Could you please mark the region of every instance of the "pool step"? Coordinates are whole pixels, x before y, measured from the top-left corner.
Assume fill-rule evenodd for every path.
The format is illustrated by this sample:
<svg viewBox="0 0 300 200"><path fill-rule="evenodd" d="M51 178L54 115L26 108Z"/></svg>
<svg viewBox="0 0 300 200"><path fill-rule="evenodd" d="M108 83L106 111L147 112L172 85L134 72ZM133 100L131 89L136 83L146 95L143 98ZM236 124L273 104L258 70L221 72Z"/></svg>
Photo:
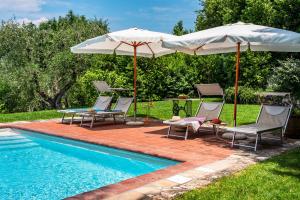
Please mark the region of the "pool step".
<svg viewBox="0 0 300 200"><path fill-rule="evenodd" d="M26 148L32 148L39 147L39 145L35 143L31 142L30 143L26 143L14 144L4 145L0 145L0 151L14 150L18 150Z"/></svg>
<svg viewBox="0 0 300 200"><path fill-rule="evenodd" d="M21 136L21 135L14 132L13 130L9 129L0 129L0 151L14 150L18 150L26 148L34 148L39 146L37 143L33 142L25 137Z"/></svg>
<svg viewBox="0 0 300 200"><path fill-rule="evenodd" d="M9 140L10 139L4 140L0 139L0 146L10 145L21 144L30 143L34 143L30 140L26 139L19 138L21 139L17 139Z"/></svg>
<svg viewBox="0 0 300 200"><path fill-rule="evenodd" d="M19 136L19 134L15 133L12 129L6 128L2 129L0 129L0 137L11 136Z"/></svg>

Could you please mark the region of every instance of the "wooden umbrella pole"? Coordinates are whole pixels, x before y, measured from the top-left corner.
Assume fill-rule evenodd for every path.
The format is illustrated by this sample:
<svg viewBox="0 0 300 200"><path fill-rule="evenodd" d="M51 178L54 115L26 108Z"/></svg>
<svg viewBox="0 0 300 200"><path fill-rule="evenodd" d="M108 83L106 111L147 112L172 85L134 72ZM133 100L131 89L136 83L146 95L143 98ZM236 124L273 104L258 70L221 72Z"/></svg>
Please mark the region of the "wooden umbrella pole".
<svg viewBox="0 0 300 200"><path fill-rule="evenodd" d="M237 103L238 87L239 75L240 59L240 42L237 43L236 60L236 71L235 84L235 88L234 105L234 125L236 128L237 122L236 118L237 116Z"/></svg>
<svg viewBox="0 0 300 200"><path fill-rule="evenodd" d="M136 86L137 79L136 81L137 77L137 45L133 45L134 49L134 121L136 121L137 105L137 88L136 90L137 84Z"/></svg>

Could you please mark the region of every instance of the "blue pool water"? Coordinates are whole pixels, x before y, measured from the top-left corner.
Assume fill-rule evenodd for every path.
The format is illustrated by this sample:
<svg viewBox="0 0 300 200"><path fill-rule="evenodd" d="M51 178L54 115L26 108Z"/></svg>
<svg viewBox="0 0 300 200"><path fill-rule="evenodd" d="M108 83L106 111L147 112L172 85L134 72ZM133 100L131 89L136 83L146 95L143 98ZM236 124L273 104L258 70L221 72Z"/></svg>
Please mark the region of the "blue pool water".
<svg viewBox="0 0 300 200"><path fill-rule="evenodd" d="M127 179L152 172L178 163L178 162L142 154L105 147L46 135L17 129L0 129L0 199L6 200L29 199L60 199L95 189Z"/></svg>

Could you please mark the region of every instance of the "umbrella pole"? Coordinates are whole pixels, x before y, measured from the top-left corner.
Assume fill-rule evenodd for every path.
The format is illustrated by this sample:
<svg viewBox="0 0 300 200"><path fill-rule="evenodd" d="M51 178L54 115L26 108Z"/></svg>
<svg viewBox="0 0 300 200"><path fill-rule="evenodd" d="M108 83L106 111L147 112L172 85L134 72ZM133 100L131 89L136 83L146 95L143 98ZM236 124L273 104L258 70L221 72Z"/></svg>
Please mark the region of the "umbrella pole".
<svg viewBox="0 0 300 200"><path fill-rule="evenodd" d="M236 128L237 122L236 118L237 114L237 103L238 87L239 75L240 59L240 42L237 43L236 60L236 69L235 86L234 107L234 125Z"/></svg>
<svg viewBox="0 0 300 200"><path fill-rule="evenodd" d="M132 46L134 47L134 121L136 121L137 107L137 92L136 85L137 79L136 81L137 77L137 47L136 45Z"/></svg>

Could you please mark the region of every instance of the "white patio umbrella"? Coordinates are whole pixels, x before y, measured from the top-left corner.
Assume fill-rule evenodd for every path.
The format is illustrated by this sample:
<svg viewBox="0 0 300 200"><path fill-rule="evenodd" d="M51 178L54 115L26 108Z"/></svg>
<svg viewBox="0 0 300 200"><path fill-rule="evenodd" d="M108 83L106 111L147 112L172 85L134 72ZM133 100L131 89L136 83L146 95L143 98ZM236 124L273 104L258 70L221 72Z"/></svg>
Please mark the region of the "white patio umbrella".
<svg viewBox="0 0 300 200"><path fill-rule="evenodd" d="M165 40L163 43L163 47L168 48L195 55L205 55L223 53L236 52L236 71L235 88L234 111L234 124L236 127L237 99L239 74L240 56L240 52L249 49L253 51L262 51L285 52L300 52L300 34L295 32L269 27L240 22L226 25L197 32L181 36L175 39Z"/></svg>
<svg viewBox="0 0 300 200"><path fill-rule="evenodd" d="M110 33L97 37L90 39L71 48L72 53L95 54L106 54L127 55L134 56L134 121L136 121L137 103L136 97L137 95L137 87L136 83L137 75L137 63L136 56L147 57L157 57L161 56L175 52L176 51L168 49L162 47L162 40L175 38L175 36L168 34L157 32L150 31L136 28L130 28L130 29L118 31Z"/></svg>

